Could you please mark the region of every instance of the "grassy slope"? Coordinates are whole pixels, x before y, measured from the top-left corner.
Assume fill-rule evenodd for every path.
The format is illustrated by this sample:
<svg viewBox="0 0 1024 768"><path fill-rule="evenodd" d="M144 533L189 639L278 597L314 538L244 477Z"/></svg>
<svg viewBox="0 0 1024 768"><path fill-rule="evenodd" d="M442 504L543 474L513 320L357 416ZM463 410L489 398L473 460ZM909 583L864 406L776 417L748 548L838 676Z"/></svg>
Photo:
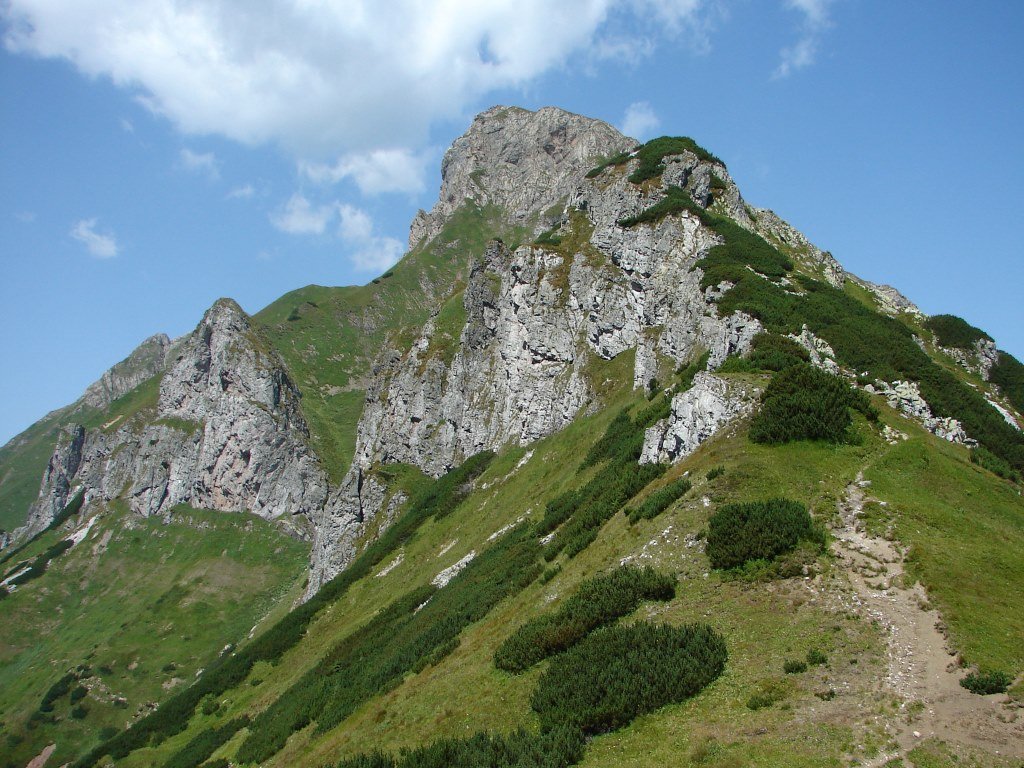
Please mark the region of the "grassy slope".
<svg viewBox="0 0 1024 768"><path fill-rule="evenodd" d="M168 690L187 682L228 643L239 641L268 614L280 613L300 594L306 566L307 546L283 535L272 525L252 515L231 515L181 508L169 524L112 510L96 522L85 541L54 561L44 576L25 585L0 602L0 675L3 765L23 765L52 740L59 745L53 762L58 765L92 743L102 727L122 727L137 710L162 698ZM82 682L91 692L83 701L89 712L83 720L69 718L69 698L59 700L53 712L61 721L26 730L26 722L50 685L66 671L81 664L90 665L92 676ZM28 558L62 537L53 530L29 546L17 559ZM114 696L127 698L126 705L114 706Z"/></svg>
<svg viewBox="0 0 1024 768"><path fill-rule="evenodd" d="M995 527L1000 533L996 563L1024 551L1024 533L1006 520L1020 515L1022 503L1009 485L969 464L966 450L914 431L914 427L883 406L884 419L913 434L913 441L890 446L860 420L861 446L827 446L807 443L772 448L749 444L742 426L701 449L652 486L662 486L688 470L696 488L657 519L630 527L622 514L612 518L596 542L548 583L536 582L463 633L460 647L437 666L407 677L400 686L362 706L329 734L312 737L312 728L296 734L269 765L330 765L341 757L376 747L392 750L418 745L439 736L462 736L483 729L535 728L529 698L542 665L522 676L507 675L494 669L492 655L497 646L518 625L562 599L586 576L616 566L624 556L647 555L635 561L677 573L682 581L677 598L668 604L641 608L663 622L708 621L724 633L731 649L727 673L703 695L641 719L619 733L599 737L589 746L584 766L676 764L683 757L719 765L838 766L846 757L864 759L885 744L875 716L892 711L892 702L874 689L885 656L881 639L871 625L849 613L818 591L819 582L791 579L768 585L721 578L710 571L701 547L686 545L720 503L783 494L806 501L818 518L834 515L835 501L862 467L877 475L872 492L888 500L910 532L911 521L927 520L937 552L955 545L977 553L991 546L988 532ZM538 517L547 498L586 480L593 470L576 475L580 455L602 432L620 404L636 398L622 389L613 395L609 407L532 446L532 457L516 471L524 449L506 449L482 477L478 489L452 516L426 524L403 551L401 563L383 577L365 579L318 619L301 643L276 666L263 665L251 675L260 685L244 684L224 697L231 703L225 714L196 717L190 729L157 749L135 753L123 765L158 765L199 730L241 713L257 713L285 690L340 638L372 617L376 609L471 551L487 546L487 535L522 516ZM956 611L955 599L942 588L941 557L918 556L922 576L968 655L987 645L991 658L1011 659L1024 644L1024 630L1011 616L1023 569L1008 574L1002 568L971 597L972 615ZM981 524L946 528L945 510L922 503L918 508L910 502L934 484L956 486L955 502ZM891 467L902 468L907 452L919 452L917 491L901 498L880 477ZM827 651L831 663L798 676L783 675L783 660L802 657L813 646ZM783 703L755 712L746 707L747 698L765 685L783 692ZM842 585L826 557L819 562L822 584ZM988 611L1002 631L975 622L975 614ZM621 381L629 367L616 360L606 367ZM215 754L229 758L242 740L241 734ZM725 465L725 476L705 481L708 468ZM835 688L840 694L831 701L822 701L813 694ZM892 488L910 480L894 469Z"/></svg>
<svg viewBox="0 0 1024 768"><path fill-rule="evenodd" d="M431 242L418 246L383 276L366 285L335 288L309 286L286 294L255 315L284 359L303 394L303 409L311 429L313 445L335 483L344 476L354 451L356 425L361 412L372 363L386 343L405 350L434 309L463 285L471 262L482 254L489 239L500 236L510 241L523 238L525 230L509 228L496 208L481 208L468 203L455 212L443 230ZM451 306L441 319L442 330L449 330L458 324L459 307Z"/></svg>

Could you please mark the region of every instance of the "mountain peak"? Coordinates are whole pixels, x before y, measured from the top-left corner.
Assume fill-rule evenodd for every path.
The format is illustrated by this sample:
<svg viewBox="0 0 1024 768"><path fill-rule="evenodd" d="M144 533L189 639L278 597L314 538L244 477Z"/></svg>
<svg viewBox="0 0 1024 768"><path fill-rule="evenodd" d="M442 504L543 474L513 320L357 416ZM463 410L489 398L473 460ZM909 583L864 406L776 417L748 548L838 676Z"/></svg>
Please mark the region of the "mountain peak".
<svg viewBox="0 0 1024 768"><path fill-rule="evenodd" d="M518 107L498 105L478 114L468 129L446 152L442 164L442 184L438 200L429 214L421 210L410 227L410 248L438 233L449 215L468 199L478 206L494 205L503 208L514 222L537 231L545 227L544 212L567 197L597 160L634 148L637 143L603 121L578 115L555 107L544 107L534 112Z"/></svg>

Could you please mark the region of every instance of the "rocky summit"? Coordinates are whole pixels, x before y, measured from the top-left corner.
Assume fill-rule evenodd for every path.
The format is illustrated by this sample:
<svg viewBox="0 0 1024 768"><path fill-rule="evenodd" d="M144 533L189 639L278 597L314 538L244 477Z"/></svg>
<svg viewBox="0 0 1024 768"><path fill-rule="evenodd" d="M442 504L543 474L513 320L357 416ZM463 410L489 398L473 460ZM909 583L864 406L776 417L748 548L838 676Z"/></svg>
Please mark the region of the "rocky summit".
<svg viewBox="0 0 1024 768"><path fill-rule="evenodd" d="M960 317L926 315L895 289L856 277L776 214L746 202L723 161L688 137L662 137L641 145L603 122L562 111L498 106L481 113L444 155L439 200L412 221L405 259L365 287L294 290L255 316L221 298L182 339L153 335L70 405L49 415L0 451L0 500L19 525L3 537L3 603L16 619L0 642L3 727L15 766L50 758L91 765L779 765L1011 765L1024 756L1021 706L1024 624L1017 608L1024 553L1024 366ZM45 619L61 640L43 665L18 629ZM143 635L175 649L165 663L149 665ZM93 641L68 629L80 625L121 627ZM209 606L202 631L183 624L192 605ZM178 570L151 596L153 564ZM141 613L113 623L117 603L136 603ZM114 595L97 585L136 567ZM309 554L304 568L287 569L299 551ZM76 582L89 597L72 610ZM14 685L13 669L34 670Z"/></svg>

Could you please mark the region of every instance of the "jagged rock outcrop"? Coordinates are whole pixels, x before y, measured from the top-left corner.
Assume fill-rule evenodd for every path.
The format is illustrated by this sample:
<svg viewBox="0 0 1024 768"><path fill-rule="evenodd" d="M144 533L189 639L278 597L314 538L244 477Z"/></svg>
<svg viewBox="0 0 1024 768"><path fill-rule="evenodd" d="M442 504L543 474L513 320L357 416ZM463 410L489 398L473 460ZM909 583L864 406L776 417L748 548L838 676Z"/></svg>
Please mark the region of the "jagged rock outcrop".
<svg viewBox="0 0 1024 768"><path fill-rule="evenodd" d="M999 352L993 340L985 338L976 339L970 350L953 347L937 347L943 352L952 358L968 371L977 374L987 381L992 367L999 362Z"/></svg>
<svg viewBox="0 0 1024 768"><path fill-rule="evenodd" d="M67 504L71 497L77 475L82 465L86 449L86 429L80 425L74 424L61 430L57 443L43 476L39 497L30 509L25 525L15 530L10 540L17 542L31 537L47 528Z"/></svg>
<svg viewBox="0 0 1024 768"><path fill-rule="evenodd" d="M827 342L813 334L805 323L800 334L791 334L790 337L808 351L811 364L834 375L840 375L840 369L835 360L835 353L832 347Z"/></svg>
<svg viewBox="0 0 1024 768"><path fill-rule="evenodd" d="M125 423L109 424L107 430L76 427L57 445L29 519L29 530L45 528L67 502L72 488L81 486L89 495L107 500L124 496L133 512L143 515L168 515L176 504L227 511L250 511L269 519L294 519L297 531L307 527L302 518L320 511L328 494L327 478L307 443L308 431L300 409L299 392L287 375L282 360L235 302L222 298L206 314L195 331L180 344L161 381L159 399L152 412Z"/></svg>
<svg viewBox="0 0 1024 768"><path fill-rule="evenodd" d="M834 287L843 288L847 274L845 270L829 252L823 251L807 239L804 235L782 219L769 209L755 209L756 224L753 229L770 241L774 240L786 246L811 265L821 270L826 281ZM879 288L888 288L888 286L879 286Z"/></svg>
<svg viewBox="0 0 1024 768"><path fill-rule="evenodd" d="M430 212L419 211L410 228L409 247L413 247L425 238L429 240L440 231L449 216L468 199L482 206L490 204L501 207L514 223L541 230L552 224L542 221L544 212L555 205L561 213L561 202L578 184L580 176L599 158L616 154L636 146L636 141L623 136L606 123L549 106L533 112L517 107L495 106L478 115L468 130L446 151L442 164L442 184L438 200Z"/></svg>
<svg viewBox="0 0 1024 768"><path fill-rule="evenodd" d="M157 334L145 340L126 358L109 369L95 382L87 388L82 398L85 404L95 408L104 408L152 377L163 372L167 355L172 343L166 334Z"/></svg>
<svg viewBox="0 0 1024 768"><path fill-rule="evenodd" d="M918 422L935 435L951 442L970 445L977 444L966 433L959 421L950 417L936 417L921 394L917 382L896 381L890 384L885 382L876 382L875 387L870 387L867 391L879 391L887 400L889 405Z"/></svg>
<svg viewBox="0 0 1024 768"><path fill-rule="evenodd" d="M673 463L691 454L704 442L713 436L726 424L753 411L756 400L757 391L705 372L700 372L695 377L691 388L673 397L671 415L646 430L640 463Z"/></svg>
<svg viewBox="0 0 1024 768"><path fill-rule="evenodd" d="M855 282L870 291L874 296L881 310L887 314L895 316L905 312L922 317L924 316L920 309L914 303L892 286L874 283L857 278Z"/></svg>

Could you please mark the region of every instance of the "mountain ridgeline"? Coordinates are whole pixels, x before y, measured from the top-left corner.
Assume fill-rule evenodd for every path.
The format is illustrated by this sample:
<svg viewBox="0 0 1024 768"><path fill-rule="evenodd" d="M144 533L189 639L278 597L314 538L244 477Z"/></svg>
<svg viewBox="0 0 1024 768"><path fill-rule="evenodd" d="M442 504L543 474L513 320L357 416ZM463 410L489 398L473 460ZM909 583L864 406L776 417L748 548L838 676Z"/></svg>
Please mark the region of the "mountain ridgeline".
<svg viewBox="0 0 1024 768"><path fill-rule="evenodd" d="M204 597L225 626L222 636L190 632L170 617L180 656L155 669L129 626L101 642L75 636L43 663L22 636L0 637L0 683L20 671L22 683L0 706L10 766L25 764L52 741L57 758L77 765L565 766L619 764L617 755L696 764L836 765L888 755L920 765L1024 735L1013 721L986 718L969 744L911 743L907 724L866 723L852 714L881 691L908 704L932 694L898 688L878 633L836 548L847 532L902 542L909 577L884 589L910 589L918 579L941 610L959 661L1011 687L1024 668L1024 620L1014 608L1024 553L1024 367L982 331L951 315L926 316L896 290L857 278L771 211L748 205L721 160L685 136L636 143L604 123L552 108L495 107L481 114L445 154L438 202L413 220L406 257L365 287L300 288L250 317L231 299L220 299L184 338L153 336L71 405L53 413L0 449L0 512L13 533L4 539L1 608L23 622L41 621L32 591L102 579L118 543L177 530L164 562L184 558L174 587L152 605L189 606L196 577L230 571L239 598ZM309 548L307 567L259 569L245 543L251 529L284 556ZM187 542L210 527L238 545L194 563ZM809 730L820 725L830 729L813 747ZM959 589L968 573L978 588Z"/></svg>

